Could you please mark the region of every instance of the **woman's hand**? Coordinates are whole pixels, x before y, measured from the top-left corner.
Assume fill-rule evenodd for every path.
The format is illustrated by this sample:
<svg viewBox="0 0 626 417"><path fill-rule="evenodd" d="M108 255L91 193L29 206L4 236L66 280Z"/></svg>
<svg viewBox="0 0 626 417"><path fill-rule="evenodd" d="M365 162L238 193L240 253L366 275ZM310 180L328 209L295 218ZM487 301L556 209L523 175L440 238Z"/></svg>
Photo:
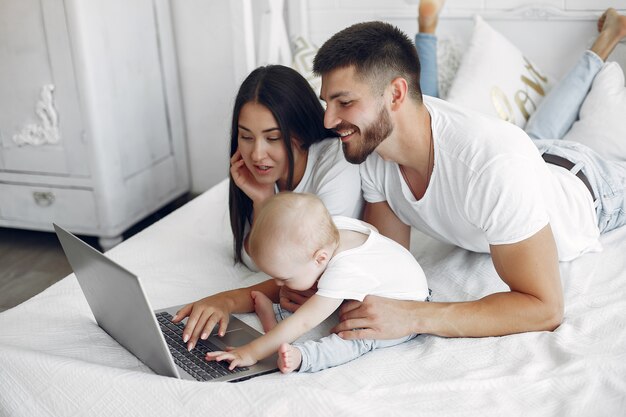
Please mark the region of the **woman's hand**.
<svg viewBox="0 0 626 417"><path fill-rule="evenodd" d="M303 291L298 291L290 289L283 285L280 289L279 300L281 308L282 308L293 313L313 295L317 292L317 284L307 290Z"/></svg>
<svg viewBox="0 0 626 417"><path fill-rule="evenodd" d="M254 203L259 204L269 197L271 197L275 192L274 184L260 184L255 178L246 165L239 150L237 150L230 159L230 172L234 182Z"/></svg>
<svg viewBox="0 0 626 417"><path fill-rule="evenodd" d="M219 324L218 335L222 336L225 334L232 311L231 303L229 297L223 293L219 293L202 299L193 303L188 304L178 311L172 320L175 324L187 317L189 318L183 331L183 341L187 343L187 347L190 351L194 348L199 338L205 340L209 337L215 326Z"/></svg>

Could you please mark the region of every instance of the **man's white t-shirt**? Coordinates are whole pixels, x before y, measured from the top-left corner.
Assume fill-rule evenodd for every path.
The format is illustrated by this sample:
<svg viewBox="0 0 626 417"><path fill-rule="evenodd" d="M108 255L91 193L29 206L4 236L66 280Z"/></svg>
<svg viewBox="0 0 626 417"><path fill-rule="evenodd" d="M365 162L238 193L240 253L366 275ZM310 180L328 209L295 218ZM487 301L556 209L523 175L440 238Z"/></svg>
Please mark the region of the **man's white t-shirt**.
<svg viewBox="0 0 626 417"><path fill-rule="evenodd" d="M356 219L339 216L334 216L333 220L338 229L355 231L368 235L367 240L360 246L340 252L331 258L324 272L318 281L316 294L331 298L356 300L361 301L368 295L374 295L401 300L410 300L425 301L429 295L429 290L424 272L412 254L401 245L377 232L371 225Z"/></svg>
<svg viewBox="0 0 626 417"><path fill-rule="evenodd" d="M357 218L361 216L364 202L361 189L361 181L358 165L351 164L345 160L341 143L338 138L329 138L313 144L308 148L307 163L303 177L293 191L299 193L309 193L314 194L320 198L331 215L344 216ZM251 270L258 271L257 267L244 249L242 253L243 263Z"/></svg>
<svg viewBox="0 0 626 417"><path fill-rule="evenodd" d="M425 96L424 103L431 116L431 125L434 144L434 166L426 192L417 202L402 177L397 163L383 160L375 151L361 166L362 186L365 200L372 203L386 201L401 221L439 240L476 252L489 253L489 245L517 243L532 236L549 223L555 236L560 260L568 261L590 251L600 250L599 233L591 195L583 183L566 169L544 163L537 148L526 134L513 124L464 109L438 99Z"/></svg>

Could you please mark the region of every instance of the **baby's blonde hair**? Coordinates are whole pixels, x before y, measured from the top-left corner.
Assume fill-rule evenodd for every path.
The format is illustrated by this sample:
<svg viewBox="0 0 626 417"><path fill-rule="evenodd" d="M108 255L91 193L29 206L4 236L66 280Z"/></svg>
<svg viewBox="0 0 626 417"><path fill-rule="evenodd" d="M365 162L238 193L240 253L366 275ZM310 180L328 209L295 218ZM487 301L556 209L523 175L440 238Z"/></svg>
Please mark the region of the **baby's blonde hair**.
<svg viewBox="0 0 626 417"><path fill-rule="evenodd" d="M281 192L268 199L264 204L254 220L248 239L249 253L254 258L270 255L276 257L295 256L300 260L305 261L311 259L318 250L329 244L337 243L339 239L339 233L328 211L321 200L316 195L305 193ZM277 243L287 250L278 252L274 250ZM297 248L294 252L293 247Z"/></svg>

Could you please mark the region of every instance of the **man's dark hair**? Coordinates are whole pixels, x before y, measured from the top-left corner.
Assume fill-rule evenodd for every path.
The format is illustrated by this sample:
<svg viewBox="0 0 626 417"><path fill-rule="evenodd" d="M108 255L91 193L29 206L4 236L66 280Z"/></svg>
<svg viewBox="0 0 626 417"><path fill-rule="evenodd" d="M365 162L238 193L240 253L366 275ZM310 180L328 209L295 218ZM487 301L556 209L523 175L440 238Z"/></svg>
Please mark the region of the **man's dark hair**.
<svg viewBox="0 0 626 417"><path fill-rule="evenodd" d="M357 75L361 80L369 83L375 93L382 94L386 85L399 76L407 80L409 96L418 102L423 101L419 82L420 72L420 65L415 46L408 36L396 27L384 22L375 21L355 24L337 33L324 43L315 56L312 70L318 75L322 75L336 69L353 66Z"/></svg>

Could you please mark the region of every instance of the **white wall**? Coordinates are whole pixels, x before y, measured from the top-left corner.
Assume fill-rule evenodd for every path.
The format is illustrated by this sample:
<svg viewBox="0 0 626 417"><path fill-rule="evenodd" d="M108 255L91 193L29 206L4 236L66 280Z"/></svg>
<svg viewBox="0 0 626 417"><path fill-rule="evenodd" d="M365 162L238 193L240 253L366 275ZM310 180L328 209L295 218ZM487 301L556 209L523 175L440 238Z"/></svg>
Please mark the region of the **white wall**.
<svg viewBox="0 0 626 417"><path fill-rule="evenodd" d="M192 185L192 192L199 193L209 188L227 176L228 170L228 147L232 106L238 86L247 72L243 55L243 38L239 31L242 15L239 0L187 0L171 2L179 65L179 71L185 116L185 120Z"/></svg>
<svg viewBox="0 0 626 417"><path fill-rule="evenodd" d="M202 192L226 177L228 170L229 127L233 102L238 87L248 71L245 61L245 42L242 30L243 23L242 0L185 0L172 2L186 125L193 192ZM286 0L291 24L290 33L307 32L311 39L319 45L335 32L355 22L375 19L391 21L411 35L416 29L416 7L419 0ZM564 40L573 48L585 48L584 43L594 35L593 19L609 6L626 11L626 0L447 0L444 12L446 18L441 28L442 34L456 30L455 26L468 26L472 23L465 17L475 13L484 14L497 13L518 7L536 4L551 5L572 15L581 14L580 29L571 30L571 25L561 29L558 22L554 23L552 38ZM547 38L536 39L537 34L523 26L519 38L510 39L525 52L538 43L552 42ZM268 9L267 0L251 0L255 19L256 49L258 54L261 15ZM554 68L545 68L555 75L571 63L555 61ZM555 48L546 47L536 53L552 54ZM294 12L307 11L305 18L293 18ZM577 56L573 49L564 54L573 60ZM519 21L499 23L505 25L527 25ZM543 57L529 53L529 57L543 63Z"/></svg>
<svg viewBox="0 0 626 417"><path fill-rule="evenodd" d="M228 174L230 124L234 99L240 84L250 71L246 58L246 44L244 28L244 0L185 0L171 2L179 64L179 70L184 109L192 185L192 192L199 193L208 189L225 178ZM254 47L258 56L261 15L268 10L267 0L250 0L254 22Z"/></svg>
<svg viewBox="0 0 626 417"><path fill-rule="evenodd" d="M595 21L608 6L622 11L626 10L626 0L446 0L438 30L439 37L461 37L461 43L467 43L471 34L473 15L479 14L489 20L491 16L496 18L492 26L503 33L533 61L548 64L541 67L550 74L558 76L571 66L581 51L588 47L597 34ZM383 2L376 0L295 0L294 3L305 4L308 11L307 23L303 26L308 27L308 38L319 46L334 33L354 23L371 20L380 20L387 21L397 26L411 36L417 31L416 19L418 0L387 0ZM533 16L532 6L542 5L542 12L549 6L554 8L555 15L544 18L539 15ZM528 17L518 11L523 8L527 8ZM549 34L546 33L546 19L549 23ZM555 61L554 56L566 57ZM623 56L617 61L624 62ZM509 20L503 16L512 16ZM626 55L623 50L617 52Z"/></svg>

